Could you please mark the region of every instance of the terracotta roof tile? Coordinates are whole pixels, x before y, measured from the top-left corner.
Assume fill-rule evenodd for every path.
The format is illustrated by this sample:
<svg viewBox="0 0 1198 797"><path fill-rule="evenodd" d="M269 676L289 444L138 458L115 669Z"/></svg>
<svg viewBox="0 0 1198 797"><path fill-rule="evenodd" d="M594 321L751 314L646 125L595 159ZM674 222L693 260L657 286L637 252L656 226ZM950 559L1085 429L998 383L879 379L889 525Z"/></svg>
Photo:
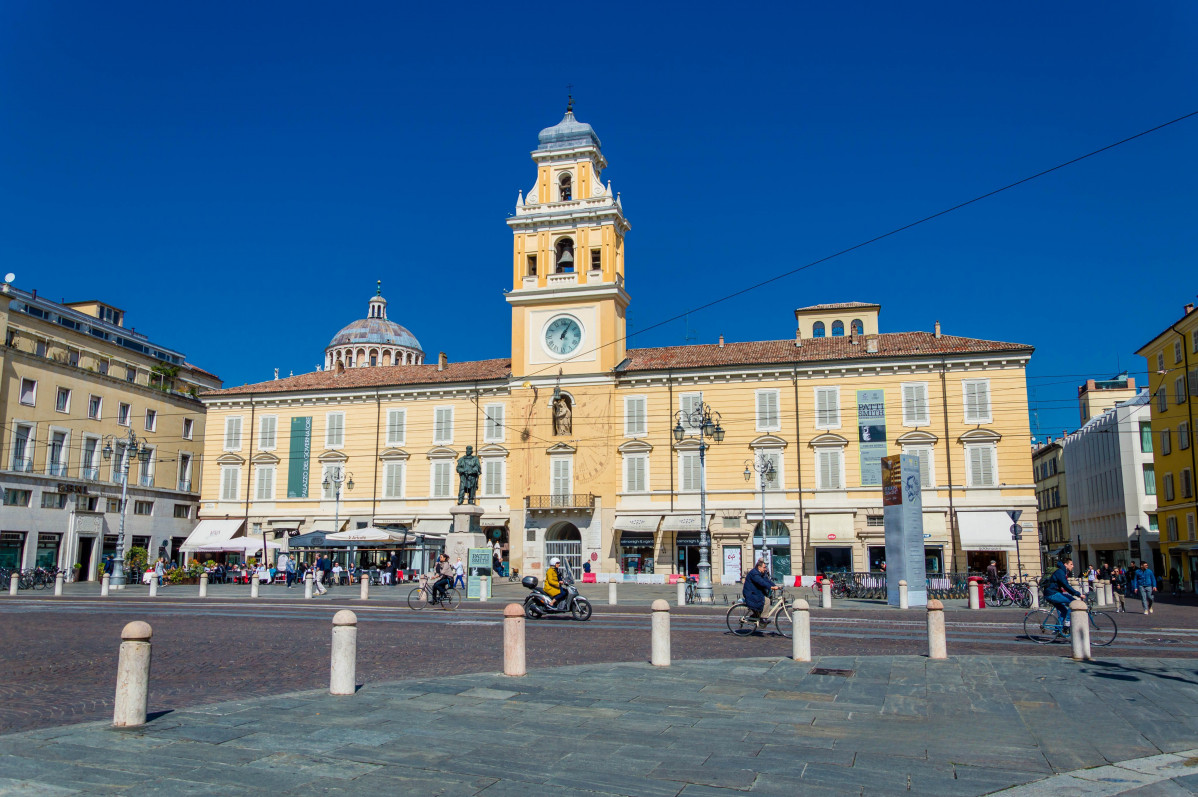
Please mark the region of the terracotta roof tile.
<svg viewBox="0 0 1198 797"><path fill-rule="evenodd" d="M509 378L511 371L511 358L449 363L439 372L437 364L362 367L345 369L340 375L334 371L317 371L286 378L202 393L202 397L245 394L259 394L298 391L324 391L328 390L464 382Z"/></svg>
<svg viewBox="0 0 1198 797"><path fill-rule="evenodd" d="M802 340L802 347L796 347L793 340L727 343L722 347L716 344L638 349L628 351L626 361L617 369L622 373L673 368L695 368L740 365L756 365L847 360L867 360L894 357L1012 352L1031 353L1035 348L1025 344L1000 342L944 335L937 339L933 333L921 332L877 334L877 352L868 352L867 342L876 336L862 336L855 346L849 337L828 337Z"/></svg>

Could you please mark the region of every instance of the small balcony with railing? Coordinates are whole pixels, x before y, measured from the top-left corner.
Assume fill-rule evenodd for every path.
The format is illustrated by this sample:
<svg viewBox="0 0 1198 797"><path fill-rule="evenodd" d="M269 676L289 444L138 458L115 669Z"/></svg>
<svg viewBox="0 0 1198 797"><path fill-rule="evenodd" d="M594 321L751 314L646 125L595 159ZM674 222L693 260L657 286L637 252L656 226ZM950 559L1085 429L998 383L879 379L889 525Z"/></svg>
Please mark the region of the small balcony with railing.
<svg viewBox="0 0 1198 797"><path fill-rule="evenodd" d="M52 461L47 464L46 473L47 475L57 477L65 477L67 474L67 467L65 463Z"/></svg>
<svg viewBox="0 0 1198 797"><path fill-rule="evenodd" d="M562 513L593 512L595 502L595 495L587 493L588 494L566 494L532 495L525 496L525 508L531 512L542 512L547 514Z"/></svg>
<svg viewBox="0 0 1198 797"><path fill-rule="evenodd" d="M81 470L81 478L88 481L99 481L100 477L100 471L98 467L83 467Z"/></svg>
<svg viewBox="0 0 1198 797"><path fill-rule="evenodd" d="M18 457L14 457L11 464L11 470L21 472L33 472L33 463L32 458L26 459Z"/></svg>
<svg viewBox="0 0 1198 797"><path fill-rule="evenodd" d="M153 474L140 474L138 481L139 486L144 487L154 487L154 478Z"/></svg>
<svg viewBox="0 0 1198 797"><path fill-rule="evenodd" d="M192 483L191 479L187 478L180 478L178 481L178 490L182 492L190 492Z"/></svg>

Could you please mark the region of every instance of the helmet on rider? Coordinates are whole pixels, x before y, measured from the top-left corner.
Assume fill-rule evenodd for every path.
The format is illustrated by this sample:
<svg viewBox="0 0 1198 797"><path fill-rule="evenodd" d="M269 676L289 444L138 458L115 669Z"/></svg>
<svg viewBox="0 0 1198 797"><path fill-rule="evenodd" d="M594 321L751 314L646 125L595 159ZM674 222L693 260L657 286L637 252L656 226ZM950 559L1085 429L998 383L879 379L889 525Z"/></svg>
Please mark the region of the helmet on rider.
<svg viewBox="0 0 1198 797"><path fill-rule="evenodd" d="M555 557L551 559L549 564L552 566L556 566L560 564L560 559L556 557Z"/></svg>

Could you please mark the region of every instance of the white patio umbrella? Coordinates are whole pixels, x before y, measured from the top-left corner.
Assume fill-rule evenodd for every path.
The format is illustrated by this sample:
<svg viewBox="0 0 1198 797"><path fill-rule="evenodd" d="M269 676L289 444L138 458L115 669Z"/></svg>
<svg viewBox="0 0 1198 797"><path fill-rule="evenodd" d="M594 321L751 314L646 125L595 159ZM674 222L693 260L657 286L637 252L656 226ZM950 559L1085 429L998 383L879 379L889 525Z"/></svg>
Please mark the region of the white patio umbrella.
<svg viewBox="0 0 1198 797"><path fill-rule="evenodd" d="M238 552L252 554L256 552L261 553L264 542L261 538L240 537L198 547L193 550L205 552ZM268 550L282 548L278 543L265 541Z"/></svg>
<svg viewBox="0 0 1198 797"><path fill-rule="evenodd" d="M374 527L366 527L327 534L324 539L334 541L368 543L401 542L413 536Z"/></svg>

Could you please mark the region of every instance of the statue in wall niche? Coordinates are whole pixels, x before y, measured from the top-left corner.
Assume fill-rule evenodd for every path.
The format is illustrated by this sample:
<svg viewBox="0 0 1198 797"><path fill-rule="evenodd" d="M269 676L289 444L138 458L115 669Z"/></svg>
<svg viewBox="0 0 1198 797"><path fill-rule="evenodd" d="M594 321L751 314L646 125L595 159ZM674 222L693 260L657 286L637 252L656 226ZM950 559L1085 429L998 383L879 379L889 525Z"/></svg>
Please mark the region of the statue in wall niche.
<svg viewBox="0 0 1198 797"><path fill-rule="evenodd" d="M469 505L474 505L476 497L481 469L480 459L473 454L473 446L468 445L464 456L457 460L456 470L460 479L460 484L457 504L461 505L467 497Z"/></svg>
<svg viewBox="0 0 1198 797"><path fill-rule="evenodd" d="M554 435L559 436L570 435L572 432L572 410L570 406L569 401L565 396L561 396L554 401L553 412L553 421Z"/></svg>

